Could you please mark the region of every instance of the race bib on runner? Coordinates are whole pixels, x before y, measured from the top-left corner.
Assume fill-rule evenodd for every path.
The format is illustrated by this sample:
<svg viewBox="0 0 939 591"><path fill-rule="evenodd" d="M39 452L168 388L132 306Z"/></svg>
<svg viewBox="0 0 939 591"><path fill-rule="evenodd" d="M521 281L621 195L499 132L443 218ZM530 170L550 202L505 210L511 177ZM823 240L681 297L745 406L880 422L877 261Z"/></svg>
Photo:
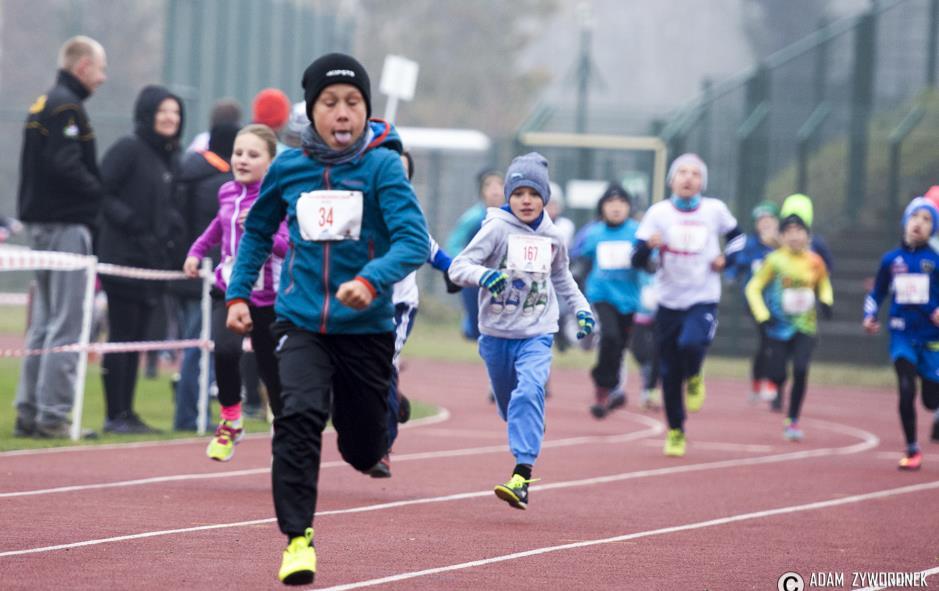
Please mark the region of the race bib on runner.
<svg viewBox="0 0 939 591"><path fill-rule="evenodd" d="M678 224L670 227L668 231L667 242L668 249L680 253L696 254L702 252L706 248L708 237L708 230L706 226L698 224Z"/></svg>
<svg viewBox="0 0 939 591"><path fill-rule="evenodd" d="M805 313L814 308L815 302L815 296L814 291L810 288L784 288L782 295L782 306L784 313L792 315L797 315Z"/></svg>
<svg viewBox="0 0 939 591"><path fill-rule="evenodd" d="M551 239L545 236L514 234L509 236L508 242L507 265L508 270L525 273L539 273L546 274L550 272L551 262Z"/></svg>
<svg viewBox="0 0 939 591"><path fill-rule="evenodd" d="M924 273L902 273L894 276L893 284L897 303L910 305L925 304L929 302L929 293L930 283L929 276Z"/></svg>
<svg viewBox="0 0 939 591"><path fill-rule="evenodd" d="M234 260L232 257L228 257L221 265L221 270L223 279L226 285L230 285L232 272L233 272ZM251 291L261 291L264 287L264 269L262 268L259 272L258 277Z"/></svg>
<svg viewBox="0 0 939 591"><path fill-rule="evenodd" d="M363 194L359 191L324 190L301 193L296 207L297 217L302 239L310 241L325 241L358 240L360 236L363 211Z"/></svg>
<svg viewBox="0 0 939 591"><path fill-rule="evenodd" d="M633 252L633 244L629 241L604 241L597 244L597 265L602 270L618 270L631 268L631 259Z"/></svg>

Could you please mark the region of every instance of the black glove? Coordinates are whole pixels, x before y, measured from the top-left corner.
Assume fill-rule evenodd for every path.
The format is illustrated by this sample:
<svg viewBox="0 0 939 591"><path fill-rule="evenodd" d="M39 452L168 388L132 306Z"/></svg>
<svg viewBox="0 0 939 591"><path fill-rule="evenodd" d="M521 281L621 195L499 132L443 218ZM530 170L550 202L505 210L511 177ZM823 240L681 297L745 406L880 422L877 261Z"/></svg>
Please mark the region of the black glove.
<svg viewBox="0 0 939 591"><path fill-rule="evenodd" d="M823 303L820 303L819 306L822 318L825 320L831 320L833 317L833 310L831 305Z"/></svg>
<svg viewBox="0 0 939 591"><path fill-rule="evenodd" d="M446 290L448 294L452 294L460 292L463 288L461 286L454 283L449 276L448 271L444 271L443 275L446 286Z"/></svg>
<svg viewBox="0 0 939 591"><path fill-rule="evenodd" d="M769 318L759 323L758 325L760 333L764 336L766 336L773 325L775 324L772 318Z"/></svg>

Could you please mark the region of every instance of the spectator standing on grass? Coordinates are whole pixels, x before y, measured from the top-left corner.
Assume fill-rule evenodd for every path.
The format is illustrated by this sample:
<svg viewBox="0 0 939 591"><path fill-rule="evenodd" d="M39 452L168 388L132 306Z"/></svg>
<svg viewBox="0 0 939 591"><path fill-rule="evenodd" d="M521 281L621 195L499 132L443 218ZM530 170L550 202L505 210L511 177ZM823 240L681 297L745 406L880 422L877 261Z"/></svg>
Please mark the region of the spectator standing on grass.
<svg viewBox="0 0 939 591"><path fill-rule="evenodd" d="M178 185L175 206L185 225L185 235L174 244L177 248L171 264L175 268L183 267L189 247L212 221L218 212L218 192L222 185L233 180L230 164L235 137L239 127L229 123L221 123L212 127L207 150L184 154L177 181ZM183 352L179 375L174 387L175 409L173 430L191 431L197 429L198 399L198 385L200 349L191 347ZM201 305L202 282L190 279L173 282L170 287L178 300L177 313L181 339L194 339L200 336L202 317ZM212 259L213 267L220 262L219 248L213 248L205 253Z"/></svg>
<svg viewBox="0 0 939 591"><path fill-rule="evenodd" d="M735 219L725 204L717 199L701 196L707 185L708 167L698 155L687 153L675 158L669 169L667 179L672 192L671 198L654 204L647 211L638 228L632 262L633 268L646 268L653 249L660 249L660 262L655 279L658 301L655 325L665 409L669 428L664 450L666 456L681 457L686 453L685 412L699 412L706 395L702 372L705 354L716 333L718 308L721 291L720 274L730 258L742 247L744 239ZM721 252L720 237L727 240L726 250Z"/></svg>
<svg viewBox="0 0 939 591"><path fill-rule="evenodd" d="M565 241L543 210L550 197L548 164L542 155L533 152L513 159L505 178L503 207L489 209L481 229L462 252L453 259L450 270L451 280L462 286L479 285L481 289L479 296L479 353L485 363L500 417L508 423L509 448L516 461L510 479L494 488L495 495L517 509L527 509L533 467L540 453L545 430L544 410L545 388L550 372L553 338L558 329L558 298L566 298L581 328L576 338L582 338L593 330L595 323L588 303L573 280Z"/></svg>
<svg viewBox="0 0 939 591"><path fill-rule="evenodd" d="M143 88L137 98L134 109L134 132L118 140L105 154L100 167L106 193L102 205L101 234L99 245L101 262L148 269L168 269L174 241L184 238L184 223L173 206L183 121L182 101L162 86L151 85ZM109 342L128 342L146 340L149 323L165 290L165 282L103 275L101 281L108 300ZM106 353L101 364L107 415L103 430L112 433L148 433L156 431L141 420L134 410L134 397L137 381L139 352Z"/></svg>
<svg viewBox="0 0 939 591"><path fill-rule="evenodd" d="M216 267L213 294L212 332L215 345L214 354L221 420L206 450L209 458L218 461L228 461L233 457L235 444L243 437L242 404L242 375L240 366L243 336L226 329L227 310L224 301L224 295L230 281L244 231L244 221L258 197L264 176L276 155L276 137L269 127L258 124L251 124L242 129L236 137L231 161L234 179L218 189L217 214L191 246L184 264L184 270L189 277L197 277L201 260L211 248L221 245L221 263ZM275 318L274 308L283 260L288 248L288 237L285 224L281 224L273 236L273 255L266 260L261 273L250 292L249 307L252 326L250 337L260 376L267 388L270 406L275 417L280 414L280 383L274 350L275 345L270 328Z"/></svg>
<svg viewBox="0 0 939 591"><path fill-rule="evenodd" d="M880 328L878 316L882 303L889 297L890 354L897 377L899 397L899 411L907 449L897 465L900 470L919 470L922 462L922 453L917 439L915 399L919 380L923 406L932 411L939 409L939 274L939 254L929 246L929 241L939 230L939 212L931 201L921 197L913 200L905 209L902 222L903 237L899 247L886 253L881 259L873 288L864 301L863 326L868 334L876 334Z"/></svg>
<svg viewBox="0 0 939 591"><path fill-rule="evenodd" d="M101 45L90 37L78 36L70 39L59 49L56 84L31 105L24 130L18 197L18 216L28 227L30 246L35 250L66 252L82 255L92 255L93 233L103 193L96 157L95 135L82 103L106 80L106 55ZM47 353L25 358L16 394L17 417L14 436L68 437L79 353ZM86 276L83 271L44 271L36 271L35 287L25 347L29 349L44 349L78 342L81 329Z"/></svg>
<svg viewBox="0 0 939 591"><path fill-rule="evenodd" d="M272 237L283 220L287 218L291 246L277 295L275 332L283 408L274 421L272 488L279 528L289 539L277 577L286 584L311 584L317 568L312 525L315 514L323 430L331 413L341 457L359 471L366 472L387 452L387 398L391 382L394 341L394 312L391 301L391 286L422 265L429 255L428 231L421 208L399 159L401 141L391 124L367 120L371 113L369 76L363 66L351 56L335 53L321 56L308 67L302 77L308 119L313 123L303 130L303 149L288 149L274 161L246 221L245 230L227 294L229 328L243 334L253 327L248 302L259 269L271 253Z"/></svg>

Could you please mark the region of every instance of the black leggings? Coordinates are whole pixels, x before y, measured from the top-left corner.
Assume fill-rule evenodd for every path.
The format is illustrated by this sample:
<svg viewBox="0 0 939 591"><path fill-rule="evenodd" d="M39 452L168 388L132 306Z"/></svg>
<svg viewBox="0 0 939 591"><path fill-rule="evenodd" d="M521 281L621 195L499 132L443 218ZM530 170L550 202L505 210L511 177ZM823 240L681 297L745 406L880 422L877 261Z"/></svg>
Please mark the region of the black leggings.
<svg viewBox="0 0 939 591"><path fill-rule="evenodd" d="M634 323L629 347L633 356L640 368L643 380L643 389L650 390L655 388L659 379L659 364L655 341L654 324L648 324Z"/></svg>
<svg viewBox="0 0 939 591"><path fill-rule="evenodd" d="M599 348L597 362L591 372L596 387L611 389L617 386L620 380L620 373L623 361L623 356L629 342L630 331L633 323L633 314L622 314L611 304L604 302L599 302L593 305L598 317L600 331Z"/></svg>
<svg viewBox="0 0 939 591"><path fill-rule="evenodd" d="M923 404L928 410L935 411L939 406L939 382L932 381L919 376L916 368L909 360L902 358L896 360L894 364L898 379L899 399L899 412L907 446L917 443L915 402L916 392L916 380L918 376L922 384L922 398Z"/></svg>
<svg viewBox="0 0 939 591"><path fill-rule="evenodd" d="M767 343L767 338L764 332L757 327L757 348L752 359L751 372L751 378L753 382L768 379L769 375L767 367L767 357L766 353Z"/></svg>
<svg viewBox="0 0 939 591"><path fill-rule="evenodd" d="M793 369L793 377L790 398L788 417L794 421L798 420L806 391L807 377L811 356L817 342L814 336L798 332L787 341L777 340L766 336L764 349L765 363L764 367L768 378L775 383L781 396L787 377L787 365L791 358Z"/></svg>
<svg viewBox="0 0 939 591"><path fill-rule="evenodd" d="M223 406L231 406L241 402L242 380L240 366L243 337L227 329L226 322L228 311L224 301L214 300L213 305L212 326L216 377L219 403ZM281 412L281 388L275 353L275 342L270 328L275 319L274 306L260 307L249 305L253 326L250 337L259 374L266 387L271 410L276 418Z"/></svg>
<svg viewBox="0 0 939 591"><path fill-rule="evenodd" d="M136 352L105 353L102 362L102 378L105 395L107 418L112 420L133 413L134 399L140 355ZM123 297L123 292L106 290L108 301L109 342L130 342L147 340L149 322L154 310L154 304L148 301Z"/></svg>

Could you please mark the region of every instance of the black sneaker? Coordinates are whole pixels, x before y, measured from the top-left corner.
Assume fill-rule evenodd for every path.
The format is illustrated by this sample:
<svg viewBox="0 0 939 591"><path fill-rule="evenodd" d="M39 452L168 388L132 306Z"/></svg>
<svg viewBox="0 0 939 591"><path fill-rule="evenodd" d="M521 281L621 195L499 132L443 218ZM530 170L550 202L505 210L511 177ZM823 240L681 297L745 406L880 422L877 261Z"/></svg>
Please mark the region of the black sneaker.
<svg viewBox="0 0 939 591"><path fill-rule="evenodd" d="M385 454L385 456L376 463L367 473L373 478L390 478L392 474L390 470L390 454Z"/></svg>
<svg viewBox="0 0 939 591"><path fill-rule="evenodd" d="M21 416L17 416L13 431L13 437L25 438L34 437L36 430L36 425L35 421L26 419Z"/></svg>
<svg viewBox="0 0 939 591"><path fill-rule="evenodd" d="M399 402L399 407L397 421L402 424L407 422L410 418L411 414L411 405L409 400L404 394L399 392L400 397Z"/></svg>
<svg viewBox="0 0 939 591"><path fill-rule="evenodd" d="M496 496L505 501L513 508L524 510L527 508L528 500L528 492L529 484L536 481L535 479L526 479L522 476L518 474L513 474L510 480L504 484L497 485L494 489Z"/></svg>
<svg viewBox="0 0 939 591"><path fill-rule="evenodd" d="M70 437L71 432L71 428L69 424L61 421L60 423L48 424L37 423L35 431L35 437L45 439L66 438Z"/></svg>
<svg viewBox="0 0 939 591"><path fill-rule="evenodd" d="M132 411L128 413L127 420L131 425L138 429L137 432L147 434L157 434L162 433L162 430L147 425L135 412Z"/></svg>
<svg viewBox="0 0 939 591"><path fill-rule="evenodd" d="M934 442L939 443L939 420L935 420L932 427L931 437L931 441Z"/></svg>

